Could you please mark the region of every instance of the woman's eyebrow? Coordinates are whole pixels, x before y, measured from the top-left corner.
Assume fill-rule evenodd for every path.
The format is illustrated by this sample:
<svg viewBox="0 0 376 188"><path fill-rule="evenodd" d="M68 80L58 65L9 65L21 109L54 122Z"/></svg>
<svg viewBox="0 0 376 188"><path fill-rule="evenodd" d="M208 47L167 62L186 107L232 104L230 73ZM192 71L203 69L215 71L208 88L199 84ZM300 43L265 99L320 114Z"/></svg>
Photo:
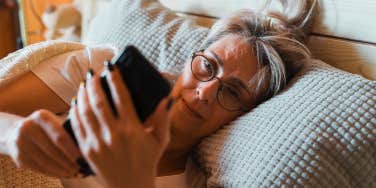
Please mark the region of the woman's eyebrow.
<svg viewBox="0 0 376 188"><path fill-rule="evenodd" d="M246 91L248 91L246 92L250 95L251 93L248 89L246 85L238 78L232 76L232 77L229 78L229 81L233 83L237 86L244 89Z"/></svg>
<svg viewBox="0 0 376 188"><path fill-rule="evenodd" d="M219 57L217 54L210 50L207 50L207 51L210 55L211 57L212 55L212 59L213 57L215 61L222 67L223 67L224 63L223 62Z"/></svg>
<svg viewBox="0 0 376 188"><path fill-rule="evenodd" d="M243 88L250 96L251 94L251 93L248 89L245 83L240 80L241 79L234 77L232 77L228 80L231 82L232 82L239 87ZM207 50L207 51L214 60L223 67L223 62L219 57L217 54L210 50Z"/></svg>

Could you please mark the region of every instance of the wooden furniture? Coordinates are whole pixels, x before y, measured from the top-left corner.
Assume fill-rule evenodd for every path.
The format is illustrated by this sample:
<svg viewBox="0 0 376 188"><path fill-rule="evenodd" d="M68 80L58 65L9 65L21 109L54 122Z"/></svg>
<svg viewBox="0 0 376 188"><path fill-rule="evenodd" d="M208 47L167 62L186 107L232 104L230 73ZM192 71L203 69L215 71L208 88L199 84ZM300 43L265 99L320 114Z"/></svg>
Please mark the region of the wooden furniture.
<svg viewBox="0 0 376 188"><path fill-rule="evenodd" d="M49 4L56 5L62 4L65 3L70 3L73 1L71 0L50 0L46 1L36 0L19 0L20 10L21 27L23 42L24 40L25 45L33 44L34 43L44 41L44 33L45 29L41 21L40 17L42 14L47 8Z"/></svg>
<svg viewBox="0 0 376 188"><path fill-rule="evenodd" d="M322 60L336 67L349 72L362 75L366 78L376 80L376 23L373 19L376 17L376 1L372 0L318 0L320 8L313 31L310 38L309 46L313 53L314 57ZM261 0L171 0L160 0L160 2L180 15L192 19L196 20L198 24L209 26L218 18L229 15L234 11L245 8L254 9L260 6ZM85 20L89 20L99 11L103 11L110 0L84 0L84 6L96 7L87 10L90 14L84 12ZM85 22L84 26L87 27L89 22Z"/></svg>
<svg viewBox="0 0 376 188"><path fill-rule="evenodd" d="M14 19L13 9L4 7L0 7L0 16L1 20L0 33L1 33L0 38L0 59L4 57L11 52L15 50L16 50L16 39L17 41L16 23Z"/></svg>

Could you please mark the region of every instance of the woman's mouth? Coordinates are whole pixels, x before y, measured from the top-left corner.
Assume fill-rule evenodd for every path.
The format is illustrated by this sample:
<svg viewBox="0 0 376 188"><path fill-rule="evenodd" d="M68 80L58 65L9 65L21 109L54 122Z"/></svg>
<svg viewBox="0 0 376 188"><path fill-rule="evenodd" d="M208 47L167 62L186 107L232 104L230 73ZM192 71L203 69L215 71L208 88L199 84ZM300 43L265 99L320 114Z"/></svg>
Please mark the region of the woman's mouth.
<svg viewBox="0 0 376 188"><path fill-rule="evenodd" d="M198 112L191 108L188 104L184 99L185 98L181 98L183 103L183 104L189 113L193 115L195 117L199 119L204 119L203 116L198 113Z"/></svg>

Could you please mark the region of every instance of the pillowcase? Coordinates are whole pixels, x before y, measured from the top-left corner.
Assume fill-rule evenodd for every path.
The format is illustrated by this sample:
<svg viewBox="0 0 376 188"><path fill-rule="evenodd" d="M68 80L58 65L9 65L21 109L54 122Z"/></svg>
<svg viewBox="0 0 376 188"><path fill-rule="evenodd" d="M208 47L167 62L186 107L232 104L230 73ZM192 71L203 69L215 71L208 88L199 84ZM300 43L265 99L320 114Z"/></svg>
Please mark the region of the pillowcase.
<svg viewBox="0 0 376 188"><path fill-rule="evenodd" d="M122 48L128 45L135 45L143 54L148 59L161 71L176 74L180 73L187 59L191 57L193 51L197 51L208 32L208 28L198 26L193 22L178 16L173 12L166 8L156 0L112 0L108 10L103 11L93 19L90 25L88 34L84 38L83 42L89 45L94 44L99 44L108 43Z"/></svg>
<svg viewBox="0 0 376 188"><path fill-rule="evenodd" d="M376 187L376 82L368 80L360 76L341 71L317 60L307 63L302 71L290 82L289 87L278 95L260 105L249 113L243 116L204 140L198 147L196 157L202 165L208 176L207 183L208 187L340 187Z"/></svg>

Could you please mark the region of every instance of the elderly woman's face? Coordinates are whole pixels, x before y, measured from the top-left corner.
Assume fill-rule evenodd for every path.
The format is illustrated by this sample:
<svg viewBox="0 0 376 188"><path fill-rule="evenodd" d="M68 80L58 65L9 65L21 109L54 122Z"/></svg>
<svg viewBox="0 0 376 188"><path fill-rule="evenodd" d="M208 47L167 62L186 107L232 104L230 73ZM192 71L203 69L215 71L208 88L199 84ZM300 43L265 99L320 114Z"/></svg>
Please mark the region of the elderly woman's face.
<svg viewBox="0 0 376 188"><path fill-rule="evenodd" d="M193 61L194 62L193 69L196 74L192 74L192 65L190 60L186 65L182 73L174 87L172 94L177 99L172 109L172 116L171 143L168 149L182 149L193 146L202 138L208 135L227 123L244 113L244 109L249 109L252 105L253 97L248 87L248 83L256 73L257 69L257 60L250 47L242 38L235 36L227 36L214 43L207 49L199 54ZM208 69L213 70L211 80L204 82ZM241 104L242 110L237 110L231 109ZM208 58L209 62L205 62Z"/></svg>

